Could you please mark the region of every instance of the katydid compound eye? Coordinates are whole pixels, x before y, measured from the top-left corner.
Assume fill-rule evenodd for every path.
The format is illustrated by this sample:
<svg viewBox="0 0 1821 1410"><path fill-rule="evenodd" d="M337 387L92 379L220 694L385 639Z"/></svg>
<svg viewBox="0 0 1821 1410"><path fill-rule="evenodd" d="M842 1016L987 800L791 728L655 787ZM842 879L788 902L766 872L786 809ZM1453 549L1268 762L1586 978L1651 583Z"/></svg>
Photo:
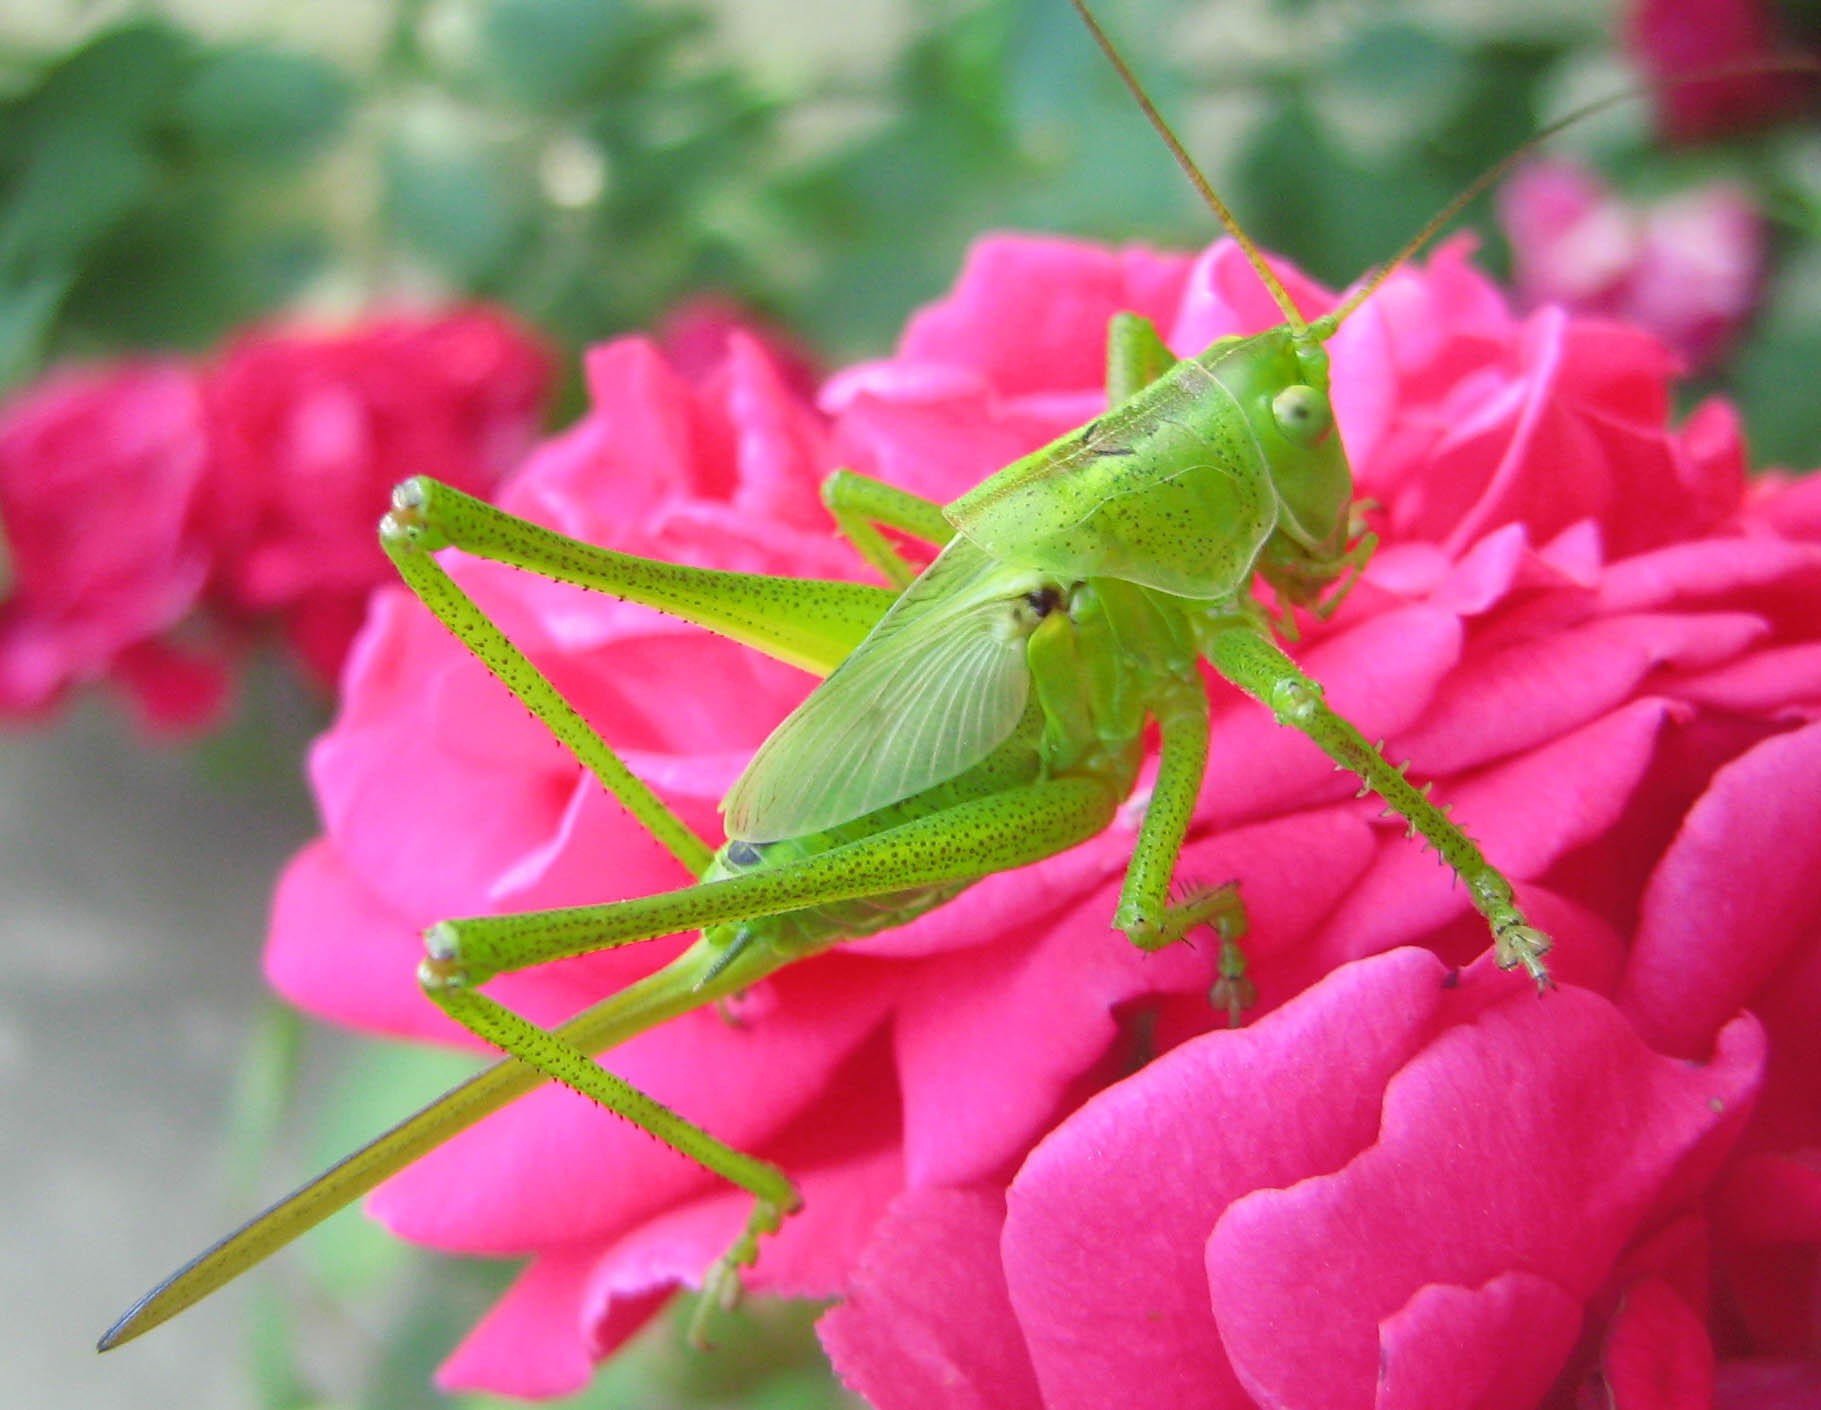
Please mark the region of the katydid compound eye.
<svg viewBox="0 0 1821 1410"><path fill-rule="evenodd" d="M1324 438L1332 427L1332 414L1326 398L1312 386L1297 384L1287 387L1276 395L1272 402L1272 413L1279 429L1288 439L1305 446L1312 446Z"/></svg>

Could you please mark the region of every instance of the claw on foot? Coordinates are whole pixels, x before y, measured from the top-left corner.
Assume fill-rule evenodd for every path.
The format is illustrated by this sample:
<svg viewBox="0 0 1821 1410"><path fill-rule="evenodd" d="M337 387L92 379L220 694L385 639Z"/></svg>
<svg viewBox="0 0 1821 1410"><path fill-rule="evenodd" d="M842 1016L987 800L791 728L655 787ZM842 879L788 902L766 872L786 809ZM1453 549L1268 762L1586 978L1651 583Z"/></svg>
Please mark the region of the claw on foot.
<svg viewBox="0 0 1821 1410"><path fill-rule="evenodd" d="M1522 965L1542 992L1555 987L1542 958L1551 948L1551 940L1545 933L1519 920L1515 920L1495 930L1495 949L1497 962L1502 969L1512 969Z"/></svg>
<svg viewBox="0 0 1821 1410"><path fill-rule="evenodd" d="M1243 1013L1257 1002L1257 989L1246 973L1247 966L1243 953L1234 939L1222 933L1217 971L1218 977L1210 990L1210 1001L1216 1009L1226 1008L1231 1029L1241 1026Z"/></svg>
<svg viewBox="0 0 1821 1410"><path fill-rule="evenodd" d="M699 1297L688 1328L688 1340L699 1349L709 1349L708 1322L718 1312L730 1311L737 1306L743 1292L740 1269L757 1263L760 1237L780 1229L784 1215L797 1208L785 1209L769 1200L758 1199L741 1237L705 1272Z"/></svg>

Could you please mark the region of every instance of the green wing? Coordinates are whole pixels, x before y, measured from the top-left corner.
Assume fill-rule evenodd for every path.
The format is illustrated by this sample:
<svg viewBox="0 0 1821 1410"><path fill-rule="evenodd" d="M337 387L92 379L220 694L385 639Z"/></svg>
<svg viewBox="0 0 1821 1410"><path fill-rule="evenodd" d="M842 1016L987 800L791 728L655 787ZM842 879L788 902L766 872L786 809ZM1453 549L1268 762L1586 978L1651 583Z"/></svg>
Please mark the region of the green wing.
<svg viewBox="0 0 1821 1410"><path fill-rule="evenodd" d="M964 540L956 539L902 595L863 642L766 740L721 804L729 838L762 843L821 831L912 796L979 763L1012 733L1024 711L1030 686L1025 644L1039 617L1025 597L1045 581L1042 575L998 563Z"/></svg>

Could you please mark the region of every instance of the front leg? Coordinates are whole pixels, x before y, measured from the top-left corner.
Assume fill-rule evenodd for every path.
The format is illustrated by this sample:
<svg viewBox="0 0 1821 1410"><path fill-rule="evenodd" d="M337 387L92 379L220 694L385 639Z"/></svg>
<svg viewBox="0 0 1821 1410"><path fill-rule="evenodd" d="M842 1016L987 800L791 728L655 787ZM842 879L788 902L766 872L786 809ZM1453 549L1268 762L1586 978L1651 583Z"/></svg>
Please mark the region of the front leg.
<svg viewBox="0 0 1821 1410"><path fill-rule="evenodd" d="M1209 743L1209 706L1198 678L1191 685L1173 693L1156 711L1161 739L1158 772L1128 866L1113 924L1142 949L1158 949L1179 940L1187 928L1167 905L1170 883L1205 772Z"/></svg>
<svg viewBox="0 0 1821 1410"><path fill-rule="evenodd" d="M1374 501L1364 500L1354 502L1350 512L1349 535L1351 546L1337 564L1345 573L1333 590L1313 604L1312 610L1319 621L1326 621L1332 618L1360 580L1379 544L1379 536L1366 527L1366 513L1377 506Z"/></svg>
<svg viewBox="0 0 1821 1410"><path fill-rule="evenodd" d="M1236 626L1217 633L1211 644L1209 659L1223 676L1270 707L1279 722L1300 729L1336 761L1355 773L1431 844L1466 884L1470 898L1490 925L1499 966L1509 969L1522 964L1541 989L1551 984L1543 957L1551 945L1548 936L1530 925L1514 901L1512 885L1486 858L1477 845L1353 727L1324 703L1320 686L1300 671L1291 659L1253 628Z"/></svg>

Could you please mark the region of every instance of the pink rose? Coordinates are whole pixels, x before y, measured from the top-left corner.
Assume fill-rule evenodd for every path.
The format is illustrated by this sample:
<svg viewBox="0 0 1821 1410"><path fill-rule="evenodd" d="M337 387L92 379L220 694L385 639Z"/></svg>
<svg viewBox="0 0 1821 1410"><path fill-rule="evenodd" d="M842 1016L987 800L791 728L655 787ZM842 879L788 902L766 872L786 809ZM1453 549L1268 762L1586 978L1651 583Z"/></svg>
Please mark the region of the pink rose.
<svg viewBox="0 0 1821 1410"><path fill-rule="evenodd" d="M787 969L747 998L739 1026L699 1012L615 1050L610 1065L721 1137L786 1166L808 1202L767 1245L749 1284L783 1294L853 1297L826 1325L838 1371L884 1405L1041 1405L1101 1386L1197 1386L1299 1397L1319 1372L1347 1396L1369 1393L1387 1335L1399 1382L1471 1403L1525 1346L1528 1405L1561 1376L1678 1377L1782 1376L1808 1349L1776 1311L1813 1262L1801 1161L1821 1144L1807 1035L1819 1031L1813 850L1821 660L1821 502L1801 484L1747 498L1735 417L1717 402L1669 427L1669 356L1645 334L1547 309L1520 320L1454 244L1399 274L1332 340L1338 418L1386 546L1337 621L1311 629L1299 653L1342 711L1437 785L1556 939L1557 995L1475 964L1487 935L1459 889L1303 738L1217 680L1210 774L1178 875L1242 883L1260 1002L1253 1027L1230 1035L1207 1002L1208 945L1143 956L1108 929L1138 810L1075 851L982 883L923 920ZM1143 311L1180 352L1281 320L1229 244L1191 260L1005 236L976 245L955 293L913 320L895 356L834 378L818 416L743 339L706 383L686 384L636 341L593 354L589 416L530 460L503 496L516 511L619 548L723 566L830 575L861 571L819 514L816 481L843 463L946 500L1019 453L1097 414L1109 315ZM327 828L281 882L268 961L279 988L319 1013L396 1033L456 1038L414 985L418 927L442 916L613 899L685 879L417 606L395 591L381 594L349 669L342 715L313 758ZM382 1186L369 1208L400 1234L450 1248L530 1257L521 1279L444 1367L442 1384L542 1395L572 1389L677 1286L695 1281L744 1219L746 1198L567 1092L541 1091ZM454 570L658 790L702 827L748 751L810 683L654 614L456 558ZM538 1019L559 1019L675 953L672 940L502 978L494 992ZM1123 1220L1131 1273L1107 1265L1107 1290L1149 1288L1116 1335L1067 1331L1070 1298L1100 1275L1086 1245ZM1698 1296L1701 1248L1749 1298L1715 1311ZM1115 1215L1078 1190L1111 1172L1144 1210ZM1327 1221L1331 1250L1268 1195L1287 1186ZM1732 1234L1709 1204L1738 1180L1751 1234ZM1134 1160L1086 1159L1110 1110ZM1206 1086L1202 1066L1238 1062L1249 1080ZM1332 295L1285 271L1306 311ZM1543 1297L1535 1342L1509 1330ZM1103 1379L1046 1357L1072 1345ZM1393 1194L1420 1173L1421 1203Z"/></svg>
<svg viewBox="0 0 1821 1410"><path fill-rule="evenodd" d="M208 460L198 380L176 364L143 362L60 374L24 392L0 413L0 517L12 580L0 585L0 713L31 716L49 711L71 687L107 679L124 690L145 725L155 731L178 731L212 719L226 699L227 676L217 652L172 637L202 592L210 563L209 545L191 521Z"/></svg>
<svg viewBox="0 0 1821 1410"><path fill-rule="evenodd" d="M1607 316L1651 331L1696 368L1718 356L1753 310L1762 271L1764 236L1757 212L1743 190L1729 183L1717 182L1641 208L1613 195L1594 174L1567 159L1544 159L1524 166L1500 192L1500 218L1512 247L1518 301L1527 308L1558 302L1579 313Z"/></svg>
<svg viewBox="0 0 1821 1410"><path fill-rule="evenodd" d="M1637 0L1626 21L1628 43L1648 73L1660 82L1801 53L1778 24L1778 6L1762 0ZM1669 138L1684 141L1713 139L1780 121L1800 112L1812 89L1812 81L1799 74L1764 72L1666 87L1659 102L1660 123Z"/></svg>
<svg viewBox="0 0 1821 1410"><path fill-rule="evenodd" d="M1364 494L1381 501L1387 542L1356 599L1304 652L1335 702L1438 785L1558 941L1550 960L1565 988L1542 1003L1479 961L1450 994L1433 959L1406 953L1346 963L1415 940L1462 964L1485 950L1484 932L1446 873L1347 796L1350 784L1246 701L1217 712L1211 781L1182 872L1242 881L1263 1008L1286 1007L1242 1033L1206 1033L1102 1094L1040 1141L1013 1178L914 1183L896 1202L823 1334L841 1376L881 1407L1108 1405L1138 1385L1159 1405L1432 1405L1706 1404L1729 1386L1813 1387L1821 1156L1821 885L1821 480L1744 496L1735 422L1717 403L1667 432L1667 359L1646 336L1546 310L1517 322L1454 247L1395 278L1333 342L1338 409ZM1230 326L1195 319L1195 293L1239 268L1225 248L1190 287L1179 348Z"/></svg>
<svg viewBox="0 0 1821 1410"><path fill-rule="evenodd" d="M282 614L290 643L321 681L333 683L372 588L392 577L372 530L394 483L412 473L432 473L470 492L486 493L527 447L539 424L551 370L548 357L519 325L495 310L477 307L430 316L406 314L377 318L334 332L269 329L245 334L230 345L204 377L213 464L205 510L218 558L211 594L226 609L243 615Z"/></svg>

